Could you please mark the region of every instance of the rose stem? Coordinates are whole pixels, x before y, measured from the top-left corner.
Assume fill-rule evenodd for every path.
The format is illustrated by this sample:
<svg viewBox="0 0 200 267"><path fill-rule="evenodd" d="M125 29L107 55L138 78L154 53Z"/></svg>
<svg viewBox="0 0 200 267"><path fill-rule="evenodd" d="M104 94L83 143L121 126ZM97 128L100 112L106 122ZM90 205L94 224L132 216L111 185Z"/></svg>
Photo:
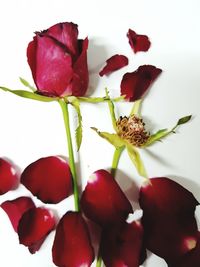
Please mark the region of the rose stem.
<svg viewBox="0 0 200 267"><path fill-rule="evenodd" d="M119 161L122 151L123 153L124 147L119 147L121 148L116 148L113 155L113 159L112 163L111 172L112 176L115 177L117 168L118 166ZM102 259L100 254L100 250L99 248L98 255L96 265L96 267L101 267L102 265Z"/></svg>
<svg viewBox="0 0 200 267"><path fill-rule="evenodd" d="M77 178L77 174L75 166L74 156L73 149L72 141L70 128L69 113L68 108L68 104L63 101L65 100L60 99L58 101L61 107L63 115L64 122L66 133L68 148L69 159L69 163L72 175L73 184L74 202L75 207L75 211L80 211L79 195Z"/></svg>

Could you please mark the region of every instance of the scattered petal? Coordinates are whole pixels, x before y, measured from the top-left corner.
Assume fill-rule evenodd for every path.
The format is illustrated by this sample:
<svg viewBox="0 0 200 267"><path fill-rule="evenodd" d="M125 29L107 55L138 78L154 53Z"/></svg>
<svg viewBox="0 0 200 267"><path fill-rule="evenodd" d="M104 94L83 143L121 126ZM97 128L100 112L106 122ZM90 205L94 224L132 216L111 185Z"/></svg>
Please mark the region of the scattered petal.
<svg viewBox="0 0 200 267"><path fill-rule="evenodd" d="M111 57L107 60L106 61L107 64L106 65L100 72L99 74L100 76L107 75L114 71L118 70L127 65L128 65L128 58L126 56L117 54Z"/></svg>
<svg viewBox="0 0 200 267"><path fill-rule="evenodd" d="M55 219L52 213L46 209L42 208L32 208L25 212L22 216L19 222L18 228L18 232L20 244L24 244L23 245L28 247L29 251L33 254L40 249L40 248L46 237L55 227Z"/></svg>
<svg viewBox="0 0 200 267"><path fill-rule="evenodd" d="M90 238L87 226L80 212L74 212L70 211L65 214L60 221L57 227L53 247L52 249L53 261L56 266L65 267L77 267L81 266L86 267L90 267L94 259L94 253L93 248L91 244Z"/></svg>
<svg viewBox="0 0 200 267"><path fill-rule="evenodd" d="M125 73L123 77L121 83L121 95L125 95L125 98L129 101L134 101L138 100L143 97L145 93L153 82L154 82L159 75L162 71L162 70L151 65L142 65L135 71L131 73Z"/></svg>
<svg viewBox="0 0 200 267"><path fill-rule="evenodd" d="M87 217L98 224L102 226L107 226L113 224L117 221L120 222L127 218L128 214L133 212L132 208L130 203L121 189L115 180L110 173L104 170L98 170L91 175L84 191L82 195L81 201L81 205L84 212Z"/></svg>
<svg viewBox="0 0 200 267"><path fill-rule="evenodd" d="M143 229L141 223L137 221L137 222L128 223L124 222L120 225L104 230L102 234L101 249L101 254L104 262L106 266L118 267L122 267L126 266L131 267L138 267L141 263L141 257L144 253L143 248Z"/></svg>
<svg viewBox="0 0 200 267"><path fill-rule="evenodd" d="M168 178L161 177L159 178L152 178L149 183L143 186L140 191L139 203L143 211L142 223L144 228L145 240L145 244L148 249L157 255L171 262L175 260L191 250L191 243L196 245L197 239L197 224L194 215L195 207L199 204L192 194L182 186Z"/></svg>
<svg viewBox="0 0 200 267"><path fill-rule="evenodd" d="M0 158L0 195L2 195L11 190L15 189L17 186L19 181L16 168L9 162L2 158Z"/></svg>
<svg viewBox="0 0 200 267"><path fill-rule="evenodd" d="M45 203L51 203L55 204L61 201L70 195L71 191L71 174L69 166L67 162L61 158L54 156L42 158L30 164L23 172L21 178L21 183L36 196Z"/></svg>
<svg viewBox="0 0 200 267"><path fill-rule="evenodd" d="M18 225L19 221L24 213L31 208L35 207L35 206L31 198L27 197L19 197L19 198L12 200L3 202L1 205L1 207L7 214L15 231L17 232Z"/></svg>
<svg viewBox="0 0 200 267"><path fill-rule="evenodd" d="M148 37L149 36L137 34L136 32L130 29L129 30L127 34L128 40L129 38L129 43L131 47L135 54L136 53L140 51L144 51L144 52L148 51L151 45L151 43Z"/></svg>

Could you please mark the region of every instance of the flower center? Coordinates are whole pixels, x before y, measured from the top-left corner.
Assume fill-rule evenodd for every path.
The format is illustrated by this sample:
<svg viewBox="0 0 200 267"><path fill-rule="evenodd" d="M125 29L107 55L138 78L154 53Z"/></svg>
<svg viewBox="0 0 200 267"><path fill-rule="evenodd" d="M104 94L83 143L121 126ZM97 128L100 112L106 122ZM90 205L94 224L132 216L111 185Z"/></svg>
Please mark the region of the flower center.
<svg viewBox="0 0 200 267"><path fill-rule="evenodd" d="M117 132L118 134L121 138L126 140L131 144L135 146L140 147L146 143L150 136L150 134L146 131L145 126L145 124L142 119L134 115L133 115L129 117L123 117L121 115L116 124L117 126Z"/></svg>

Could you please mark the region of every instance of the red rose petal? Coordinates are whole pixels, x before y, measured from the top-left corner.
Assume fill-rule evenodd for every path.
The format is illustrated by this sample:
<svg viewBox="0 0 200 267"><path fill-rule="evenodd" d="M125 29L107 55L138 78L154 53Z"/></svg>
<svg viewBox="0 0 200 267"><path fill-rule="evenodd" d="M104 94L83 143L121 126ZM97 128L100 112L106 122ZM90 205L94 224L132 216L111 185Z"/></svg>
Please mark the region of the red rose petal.
<svg viewBox="0 0 200 267"><path fill-rule="evenodd" d="M19 181L16 168L9 162L2 158L0 158L0 195L4 194L9 191L13 189L15 189L18 184Z"/></svg>
<svg viewBox="0 0 200 267"><path fill-rule="evenodd" d="M186 253L191 250L191 244L195 244L197 239L197 224L194 215L195 207L199 204L192 194L192 193L177 183L167 178L160 177L162 178L156 178L150 179L151 183L142 187L140 191L140 195L139 199L140 205L143 210L143 215L142 222L145 234L145 245L149 250L168 261L172 262Z"/></svg>
<svg viewBox="0 0 200 267"><path fill-rule="evenodd" d="M73 23L65 22L63 23L59 23L52 26L46 31L44 31L44 34L50 36L54 38L61 43L66 46L67 50L73 55L77 55L78 53L78 25L77 25Z"/></svg>
<svg viewBox="0 0 200 267"><path fill-rule="evenodd" d="M129 38L129 43L131 47L135 54L136 53L140 51L148 51L148 50L150 47L151 43L148 37L149 36L137 34L136 32L130 29L129 30L127 34L128 40Z"/></svg>
<svg viewBox="0 0 200 267"><path fill-rule="evenodd" d="M57 203L69 196L71 192L71 174L69 166L67 162L60 158L55 156L50 157L42 158L34 162L27 167L23 172L21 178L21 183L36 196L45 203Z"/></svg>
<svg viewBox="0 0 200 267"><path fill-rule="evenodd" d="M132 213L133 211L130 203L121 189L115 180L110 173L104 170L99 170L90 176L90 177L86 187L82 195L81 201L81 205L84 212L87 217L98 224L105 226L115 223L117 221L125 220L129 213Z"/></svg>
<svg viewBox="0 0 200 267"><path fill-rule="evenodd" d="M30 252L33 254L34 253L38 250L44 241L46 237L55 227L55 219L52 213L46 209L42 208L32 208L25 212L22 216L19 222L18 228L18 232L20 244L24 244L23 245L28 247Z"/></svg>
<svg viewBox="0 0 200 267"><path fill-rule="evenodd" d="M65 214L60 221L57 227L56 232L55 238L52 250L53 261L56 266L68 267L77 267L79 266L90 267L94 259L94 252L92 247L88 230L87 226L84 220L79 212L74 212L70 211Z"/></svg>
<svg viewBox="0 0 200 267"><path fill-rule="evenodd" d="M171 267L199 267L200 265L200 231L198 234L198 241L196 247L186 254L178 261L172 264L168 263L168 266ZM191 246L193 245L191 242Z"/></svg>
<svg viewBox="0 0 200 267"><path fill-rule="evenodd" d="M45 36L38 34L29 45L27 51L28 62L32 71L33 78L37 87L39 92L46 95L51 96L60 96L66 89L73 76L72 63L71 55L67 53L63 46L59 45L55 40L50 37Z"/></svg>
<svg viewBox="0 0 200 267"><path fill-rule="evenodd" d="M135 101L143 97L143 96L147 90L150 86L152 84L162 71L162 70L151 65L145 65L141 66L135 71L131 73L125 73L123 77L121 83L121 95L125 95L125 98L129 101Z"/></svg>
<svg viewBox="0 0 200 267"><path fill-rule="evenodd" d="M106 75L114 71L118 70L127 65L128 65L128 58L126 56L122 55L119 55L117 54L111 57L107 60L106 61L107 64L106 65L100 72L99 75L101 76Z"/></svg>
<svg viewBox="0 0 200 267"><path fill-rule="evenodd" d="M27 197L19 197L19 198L12 200L3 202L1 205L1 207L7 214L10 220L15 231L17 232L17 229L19 221L23 214L25 212L29 209L35 207L35 206L31 198Z"/></svg>
<svg viewBox="0 0 200 267"><path fill-rule="evenodd" d="M143 245L143 230L142 226L140 222L136 222L128 223L125 222L120 226L109 228L103 231L102 237L101 248L101 254L104 262L106 266L118 267L122 267L126 266L131 267L138 267L141 263L140 261L142 253Z"/></svg>
<svg viewBox="0 0 200 267"><path fill-rule="evenodd" d="M86 40L79 40L80 51L81 51L80 55L77 59L73 66L73 70L74 72L73 77L70 84L68 85L67 89L63 94L63 96L67 95L69 91L73 93L70 93L74 96L84 96L87 90L89 81L88 67L87 62L87 56L88 42L88 38L84 39Z"/></svg>

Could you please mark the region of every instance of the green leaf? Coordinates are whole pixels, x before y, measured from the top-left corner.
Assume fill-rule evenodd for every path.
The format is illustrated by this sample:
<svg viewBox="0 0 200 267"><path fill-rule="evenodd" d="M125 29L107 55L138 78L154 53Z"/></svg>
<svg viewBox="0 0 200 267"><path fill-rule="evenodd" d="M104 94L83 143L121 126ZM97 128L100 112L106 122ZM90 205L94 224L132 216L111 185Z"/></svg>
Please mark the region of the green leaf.
<svg viewBox="0 0 200 267"><path fill-rule="evenodd" d="M76 129L76 141L78 150L80 149L82 141L82 117L80 109L80 104L78 98L77 98L73 96L69 96L71 97L67 97L67 100L72 104L76 111L78 116L78 127Z"/></svg>
<svg viewBox="0 0 200 267"><path fill-rule="evenodd" d="M34 92L36 91L36 87L35 89L34 87L30 85L28 81L21 77L19 77L19 78L21 82L24 86L30 88L28 89L32 89L30 90Z"/></svg>
<svg viewBox="0 0 200 267"><path fill-rule="evenodd" d="M38 93L35 93L23 90L12 90L8 88L4 87L0 87L3 91L9 92L21 97L30 99L44 102L49 102L56 101L60 98L53 97L49 97L37 94Z"/></svg>
<svg viewBox="0 0 200 267"><path fill-rule="evenodd" d="M95 131L96 131L98 135L106 140L116 148L120 148L124 146L125 145L123 140L116 134L112 134L107 132L100 132L97 128L93 127L90 128Z"/></svg>
<svg viewBox="0 0 200 267"><path fill-rule="evenodd" d="M191 118L193 116L191 115L183 117L182 118L178 120L177 125L177 126L183 124L187 123Z"/></svg>
<svg viewBox="0 0 200 267"><path fill-rule="evenodd" d="M107 100L109 108L111 118L113 127L115 131L117 131L116 122L115 110L114 110L115 108L113 103L111 99L110 98L108 89L106 88L105 90L106 94L106 98L109 100Z"/></svg>
<svg viewBox="0 0 200 267"><path fill-rule="evenodd" d="M131 160L135 166L139 174L140 175L146 178L147 178L147 174L143 163L142 161L139 153L136 149L136 148L129 144L126 145L126 146L128 154Z"/></svg>

